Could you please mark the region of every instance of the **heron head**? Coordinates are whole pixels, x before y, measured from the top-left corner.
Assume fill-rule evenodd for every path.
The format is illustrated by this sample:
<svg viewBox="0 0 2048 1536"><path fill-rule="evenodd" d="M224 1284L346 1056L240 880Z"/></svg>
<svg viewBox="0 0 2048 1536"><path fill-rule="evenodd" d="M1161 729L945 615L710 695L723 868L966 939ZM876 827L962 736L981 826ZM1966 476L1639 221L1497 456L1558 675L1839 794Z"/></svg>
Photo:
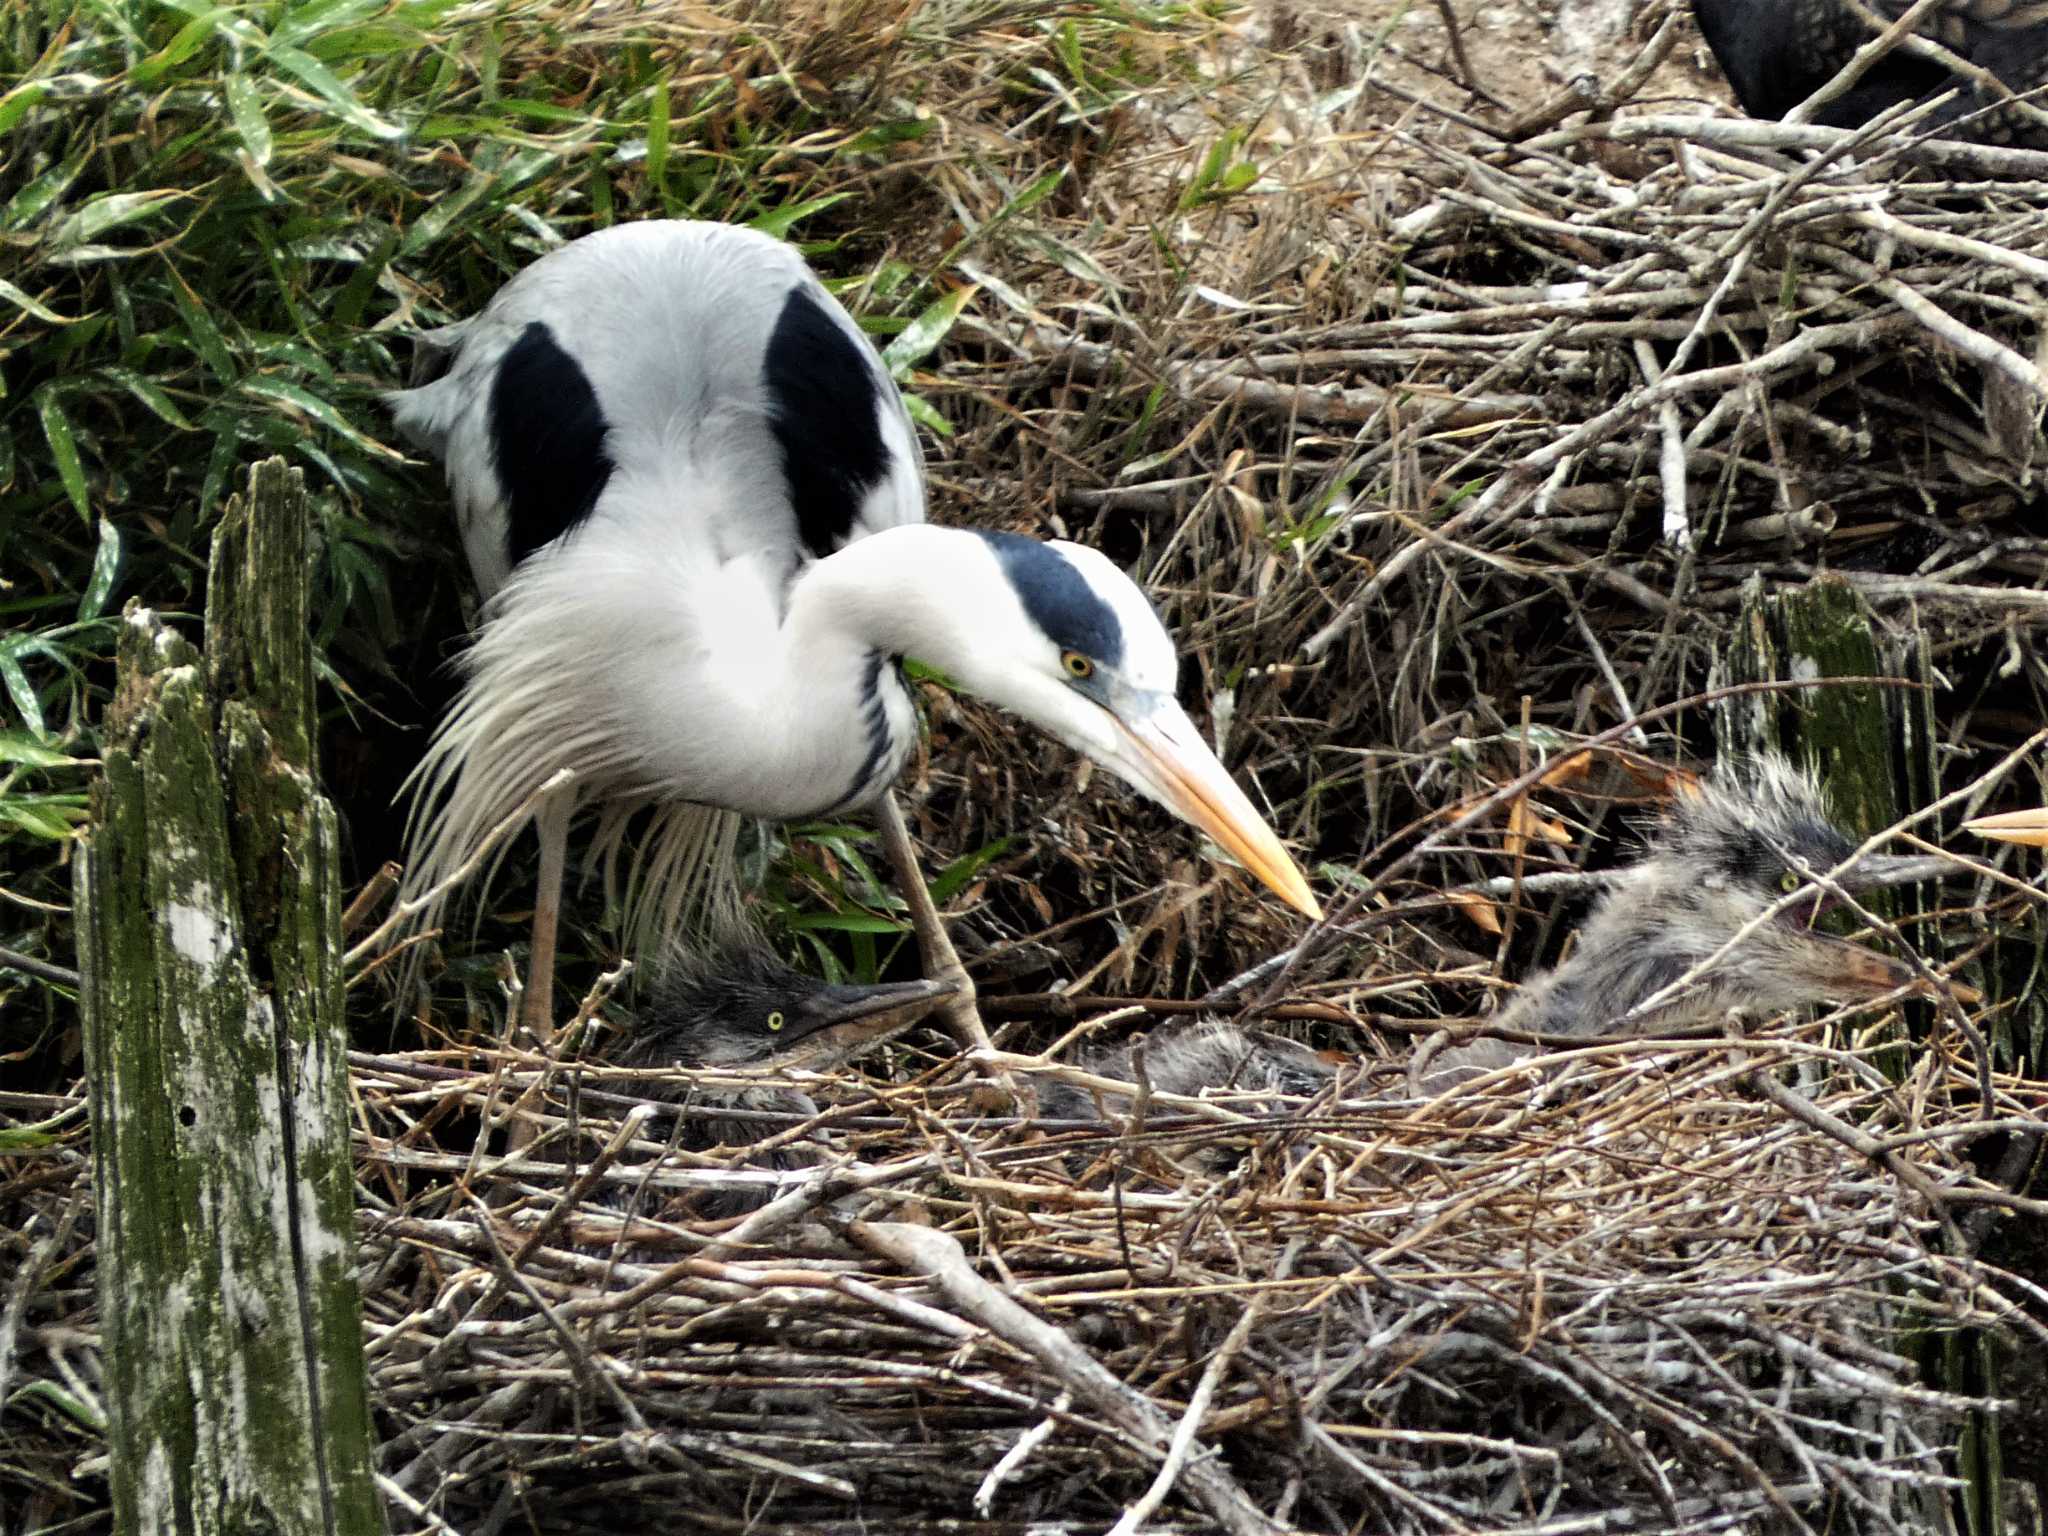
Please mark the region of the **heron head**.
<svg viewBox="0 0 2048 1536"><path fill-rule="evenodd" d="M948 668L962 685L1031 721L1205 832L1285 901L1313 918L1322 914L1301 869L1204 741L1175 696L1178 662L1173 642L1141 589L1098 550L1063 541L1043 541L1009 533L979 534L999 573L993 611L969 616L970 642Z"/></svg>
<svg viewBox="0 0 2048 1536"><path fill-rule="evenodd" d="M1846 899L1892 885L1936 877L1958 867L1943 857L1864 855L1830 818L1819 785L1781 758L1765 757L1737 773L1719 775L1677 801L1641 863L1628 870L1581 937L1587 964L1603 949L1626 955L1629 968L1651 982L1672 980L1726 950L1708 969L1688 1011L1704 1017L1736 1005L1772 1011L1829 999L1869 999L1915 983L1917 971L1880 953L1818 929L1817 922ZM1619 998L1621 1013L1643 1001L1645 995Z"/></svg>
<svg viewBox="0 0 2048 1536"><path fill-rule="evenodd" d="M803 974L764 949L749 945L703 961L675 963L661 976L618 1056L622 1064L700 1068L801 1067L821 1069L836 1065L895 1036L932 1013L954 991L949 983L928 980L868 985L834 984Z"/></svg>

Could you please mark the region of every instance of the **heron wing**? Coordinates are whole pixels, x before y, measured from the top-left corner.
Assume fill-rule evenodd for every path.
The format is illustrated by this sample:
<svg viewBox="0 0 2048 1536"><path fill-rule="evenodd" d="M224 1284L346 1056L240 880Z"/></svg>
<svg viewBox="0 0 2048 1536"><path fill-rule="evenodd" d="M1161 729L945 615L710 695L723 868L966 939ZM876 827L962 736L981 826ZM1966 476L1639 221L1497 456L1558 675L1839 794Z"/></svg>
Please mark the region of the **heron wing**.
<svg viewBox="0 0 2048 1536"><path fill-rule="evenodd" d="M651 221L608 229L552 252L516 276L456 338L456 358L441 379L386 396L402 432L440 457L447 471L474 574L486 595L501 587L516 563L605 511L606 492L621 481L661 496L674 512L663 533L686 563L746 561L785 583L801 563L879 529L924 519L924 486L915 433L899 393L864 334L790 245L744 228L686 221Z"/></svg>

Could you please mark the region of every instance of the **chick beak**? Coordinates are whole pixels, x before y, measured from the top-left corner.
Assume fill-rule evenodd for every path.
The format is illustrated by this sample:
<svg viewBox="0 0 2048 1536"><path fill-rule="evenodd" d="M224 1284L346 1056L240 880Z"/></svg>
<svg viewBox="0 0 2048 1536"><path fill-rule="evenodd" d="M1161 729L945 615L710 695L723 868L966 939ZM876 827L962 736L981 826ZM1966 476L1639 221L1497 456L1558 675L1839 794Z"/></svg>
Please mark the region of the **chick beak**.
<svg viewBox="0 0 2048 1536"><path fill-rule="evenodd" d="M1876 998L1908 986L1923 993L1928 990L1911 967L1860 944L1826 935L1809 933L1806 937L1812 948L1810 958L1814 973L1830 995L1848 1000Z"/></svg>
<svg viewBox="0 0 2048 1536"><path fill-rule="evenodd" d="M1910 966L1854 942L1826 935L1809 933L1814 971L1829 994L1847 1000L1862 1000L1880 997L1901 989L1922 996L1948 995L1964 1005L1982 1001L1982 992L1954 978L1936 978L1932 984Z"/></svg>
<svg viewBox="0 0 2048 1536"><path fill-rule="evenodd" d="M830 986L813 1006L806 1035L831 1032L836 1042L863 1043L903 1030L925 1019L958 990L950 982L923 979L910 982Z"/></svg>
<svg viewBox="0 0 2048 1536"><path fill-rule="evenodd" d="M1320 919L1323 913L1299 866L1203 740L1185 711L1171 698L1148 695L1143 713L1109 711L1122 739L1108 766L1209 836L1291 906L1313 919Z"/></svg>
<svg viewBox="0 0 2048 1536"><path fill-rule="evenodd" d="M1867 855L1853 864L1844 873L1843 886L1852 891L1894 886L1969 872L1971 868L1966 862L1938 854L1923 855Z"/></svg>
<svg viewBox="0 0 2048 1536"><path fill-rule="evenodd" d="M1830 993L1848 999L1876 998L1902 988L1927 997L1944 990L1964 1004L1981 1001L1981 993L1964 983L1949 978L1942 987L1932 986L1912 967L1849 940L1810 931L1804 936L1813 947L1814 969ZM1969 868L1961 861L1938 855L1866 855L1842 872L1839 882L1844 892L1857 893L1947 876ZM1840 904L1831 893L1821 892L1810 909L1803 904L1792 909L1809 923Z"/></svg>

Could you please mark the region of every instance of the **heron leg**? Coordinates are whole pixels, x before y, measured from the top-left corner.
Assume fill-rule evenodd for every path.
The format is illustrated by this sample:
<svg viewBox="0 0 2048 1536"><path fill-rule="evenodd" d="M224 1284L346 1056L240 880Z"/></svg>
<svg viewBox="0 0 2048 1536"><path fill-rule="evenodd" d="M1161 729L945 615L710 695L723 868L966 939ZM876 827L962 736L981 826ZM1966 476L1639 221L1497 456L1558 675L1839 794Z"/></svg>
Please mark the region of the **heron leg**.
<svg viewBox="0 0 2048 1536"><path fill-rule="evenodd" d="M892 789L883 793L876 811L885 850L907 904L929 979L951 983L958 991L940 1010L957 1039L968 1049L991 1049L991 1042L978 1012L974 985L951 942L926 885L898 802Z"/></svg>
<svg viewBox="0 0 2048 1536"><path fill-rule="evenodd" d="M548 795L537 816L540 861L528 967L518 1018L518 1037L522 1043L544 1049L553 1039L552 1000L554 970L568 831L573 805L573 794L565 788Z"/></svg>

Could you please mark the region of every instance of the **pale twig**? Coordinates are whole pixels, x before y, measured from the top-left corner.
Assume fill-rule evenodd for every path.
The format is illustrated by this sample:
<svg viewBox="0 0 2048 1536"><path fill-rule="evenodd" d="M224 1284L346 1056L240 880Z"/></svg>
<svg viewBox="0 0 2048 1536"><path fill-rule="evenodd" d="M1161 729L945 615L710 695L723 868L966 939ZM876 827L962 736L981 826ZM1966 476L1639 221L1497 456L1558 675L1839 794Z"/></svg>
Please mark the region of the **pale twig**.
<svg viewBox="0 0 2048 1536"><path fill-rule="evenodd" d="M1162 1453L1173 1439L1173 1428L1155 1405L1126 1386L1062 1331L1044 1322L974 1272L956 1240L948 1234L904 1224L854 1221L846 1224L845 1233L860 1246L934 1282L949 1301L1007 1343L1034 1358L1082 1400L1141 1443ZM1222 1528L1238 1536L1268 1536L1285 1529L1258 1509L1212 1453L1203 1451L1184 1469L1188 1489Z"/></svg>

